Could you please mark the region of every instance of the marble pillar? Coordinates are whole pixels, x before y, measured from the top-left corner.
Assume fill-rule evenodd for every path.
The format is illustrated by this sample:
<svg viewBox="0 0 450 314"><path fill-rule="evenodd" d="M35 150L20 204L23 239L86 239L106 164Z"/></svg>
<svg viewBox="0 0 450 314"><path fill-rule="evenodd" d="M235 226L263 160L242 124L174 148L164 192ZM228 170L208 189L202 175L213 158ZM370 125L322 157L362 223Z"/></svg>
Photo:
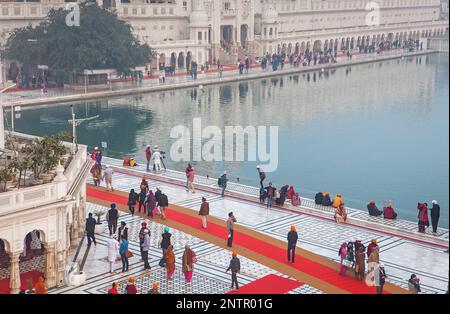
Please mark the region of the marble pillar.
<svg viewBox="0 0 450 314"><path fill-rule="evenodd" d="M55 253L56 247L54 243L49 243L51 244L44 244L45 250L45 278L47 287L54 287L56 284L56 276L55 257Z"/></svg>
<svg viewBox="0 0 450 314"><path fill-rule="evenodd" d="M65 285L65 272L67 257L67 251L65 250L61 250L57 252L56 257L56 263L57 267L56 272L56 284L59 288L60 287Z"/></svg>
<svg viewBox="0 0 450 314"><path fill-rule="evenodd" d="M20 275L20 269L19 265L20 253L10 253L10 288L11 294L18 294L20 291L21 284Z"/></svg>

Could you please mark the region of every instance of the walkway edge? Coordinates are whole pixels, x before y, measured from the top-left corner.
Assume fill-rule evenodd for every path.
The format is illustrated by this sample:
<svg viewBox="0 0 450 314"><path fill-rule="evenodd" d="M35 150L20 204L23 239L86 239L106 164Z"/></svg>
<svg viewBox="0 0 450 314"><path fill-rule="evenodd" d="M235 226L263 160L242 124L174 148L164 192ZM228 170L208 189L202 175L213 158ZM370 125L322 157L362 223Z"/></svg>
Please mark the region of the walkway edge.
<svg viewBox="0 0 450 314"><path fill-rule="evenodd" d="M266 78L317 71L323 69L327 70L337 68L370 63L423 55L438 53L438 50L426 50L411 53L407 52L396 55L378 56L375 58L328 64L282 70L273 72L269 72L241 75L237 76L203 80L202 79L190 82L175 84L169 84L144 87L130 88L121 90L111 91L112 90L94 92L85 94L80 94L33 99L13 102L13 106L35 106L53 104L64 104L82 101L95 100L108 97L120 97L138 94L162 91L171 91L173 90L197 87L201 85L212 85Z"/></svg>

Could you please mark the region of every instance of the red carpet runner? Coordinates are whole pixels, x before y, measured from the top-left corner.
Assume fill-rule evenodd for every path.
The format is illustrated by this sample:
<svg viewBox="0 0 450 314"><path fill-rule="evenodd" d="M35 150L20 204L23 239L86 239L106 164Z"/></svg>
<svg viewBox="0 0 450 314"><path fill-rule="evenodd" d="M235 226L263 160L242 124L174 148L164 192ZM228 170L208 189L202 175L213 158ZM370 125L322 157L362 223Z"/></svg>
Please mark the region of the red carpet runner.
<svg viewBox="0 0 450 314"><path fill-rule="evenodd" d="M292 290L304 285L304 284L294 280L286 278L271 274L267 276L250 283L242 287L238 290L234 290L227 293L228 294L283 294L287 293Z"/></svg>
<svg viewBox="0 0 450 314"><path fill-rule="evenodd" d="M42 273L38 271L31 271L29 272L23 273L20 275L21 285L21 290L28 290L28 287L27 280L31 278L32 279L33 287L40 275L42 277ZM0 294L10 294L10 278L4 278L6 279L0 280Z"/></svg>
<svg viewBox="0 0 450 314"><path fill-rule="evenodd" d="M333 269L301 256L297 256L295 264L289 264L289 266L314 277L320 280L353 294L372 294L376 293L375 287L369 287L364 282L356 280L353 276L343 276L339 275L337 270ZM234 237L234 244L244 247L278 262L286 264L287 254L285 250L271 244L239 232L235 232ZM208 223L208 229L205 230L201 228L201 223L199 218L194 217L174 211L169 208L166 212L168 219L202 231L221 238L226 239L227 235L226 228L212 223ZM113 203L127 206L128 199L125 197L96 190L91 188L87 188L87 196L93 197Z"/></svg>

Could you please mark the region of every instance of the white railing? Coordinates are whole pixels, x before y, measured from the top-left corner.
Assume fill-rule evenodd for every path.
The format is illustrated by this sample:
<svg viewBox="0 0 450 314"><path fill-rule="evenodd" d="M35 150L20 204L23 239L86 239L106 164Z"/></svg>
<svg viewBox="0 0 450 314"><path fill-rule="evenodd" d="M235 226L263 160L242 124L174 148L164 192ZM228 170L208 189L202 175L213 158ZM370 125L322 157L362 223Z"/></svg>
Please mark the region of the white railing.
<svg viewBox="0 0 450 314"><path fill-rule="evenodd" d="M70 163L67 167L64 172L65 177L67 178L68 182L72 182L76 177L83 166L85 161L86 161L87 151L87 147L84 145L79 145L78 151L73 157Z"/></svg>
<svg viewBox="0 0 450 314"><path fill-rule="evenodd" d="M0 193L0 216L13 213L26 208L31 208L42 205L54 202L58 200L57 190L59 185L56 183L50 183L32 187L27 187L19 189L19 190L2 193Z"/></svg>

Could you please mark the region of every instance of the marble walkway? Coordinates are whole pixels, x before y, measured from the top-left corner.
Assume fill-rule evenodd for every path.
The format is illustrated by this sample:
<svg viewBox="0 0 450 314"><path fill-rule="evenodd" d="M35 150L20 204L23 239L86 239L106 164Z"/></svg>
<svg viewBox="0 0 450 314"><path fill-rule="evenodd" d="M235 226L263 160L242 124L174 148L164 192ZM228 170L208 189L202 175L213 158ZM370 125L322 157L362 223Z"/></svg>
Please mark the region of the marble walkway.
<svg viewBox="0 0 450 314"><path fill-rule="evenodd" d="M377 239L381 249L381 260L385 265L388 276L387 281L398 286L405 288L407 280L412 273L416 273L421 279L423 293L443 293L447 290L449 262L445 246L433 244L431 240L425 241L384 232L380 230L365 228L360 226L345 224L337 224L327 218L282 208L267 210L265 206L252 201L231 195L221 198L214 189L208 190L200 190L195 194L187 193L183 186L184 182L181 174L174 171L169 171L160 176L150 175L150 188L154 189L158 187L168 195L170 203L196 210L199 210L202 195L210 201L211 215L224 220L229 211L234 212L240 224L246 227L284 241L286 233L291 225L296 225L300 238L299 246L304 249L336 261L338 248L344 242L360 240L367 246L371 239ZM142 169L124 169L117 164L121 161L105 158L105 162L114 166L116 172L114 176L114 185L116 189L127 192L132 188L138 189L140 178L144 173ZM198 186L209 183L207 178L197 177ZM448 230L441 230L441 237L448 239ZM242 186L242 194L253 193ZM230 185L230 189L238 189L239 185ZM355 209L355 213L361 216L362 212ZM409 222L399 222L407 226ZM217 248L217 253L222 250Z"/></svg>
<svg viewBox="0 0 450 314"><path fill-rule="evenodd" d="M172 237L176 259L176 270L172 281L168 281L166 277L166 271L158 265L162 253L158 246L164 226L162 224L125 213L121 212L119 221L125 221L129 230L130 249L134 255L130 260L129 273L120 273L121 261L116 262L115 267L117 273L113 275L109 274L109 265L106 260L107 252L106 244L109 237L106 221L102 222L105 228L103 234L96 236L97 245L92 247L87 258L84 270L88 281L81 287L64 287L50 290L49 294L105 294L114 281L118 283L118 292L122 293L129 277L134 276L139 294L146 294L151 288L154 282L158 282L160 293L165 294L225 294L231 291L230 286L230 273L225 273L230 259L230 252L182 231L171 229ZM250 259L240 256L242 271L238 278L241 286L248 284L271 274L287 278L289 277ZM138 235L142 221L146 221L151 233L151 246L149 257L152 271L143 271L143 263L140 259ZM186 243L196 252L198 260L195 267L192 283L187 284L181 271L181 258ZM299 287L287 292L291 294L322 294L323 292L311 286L300 283ZM109 209L100 205L88 203L87 208L88 212ZM81 253L86 251L86 240L81 248Z"/></svg>

